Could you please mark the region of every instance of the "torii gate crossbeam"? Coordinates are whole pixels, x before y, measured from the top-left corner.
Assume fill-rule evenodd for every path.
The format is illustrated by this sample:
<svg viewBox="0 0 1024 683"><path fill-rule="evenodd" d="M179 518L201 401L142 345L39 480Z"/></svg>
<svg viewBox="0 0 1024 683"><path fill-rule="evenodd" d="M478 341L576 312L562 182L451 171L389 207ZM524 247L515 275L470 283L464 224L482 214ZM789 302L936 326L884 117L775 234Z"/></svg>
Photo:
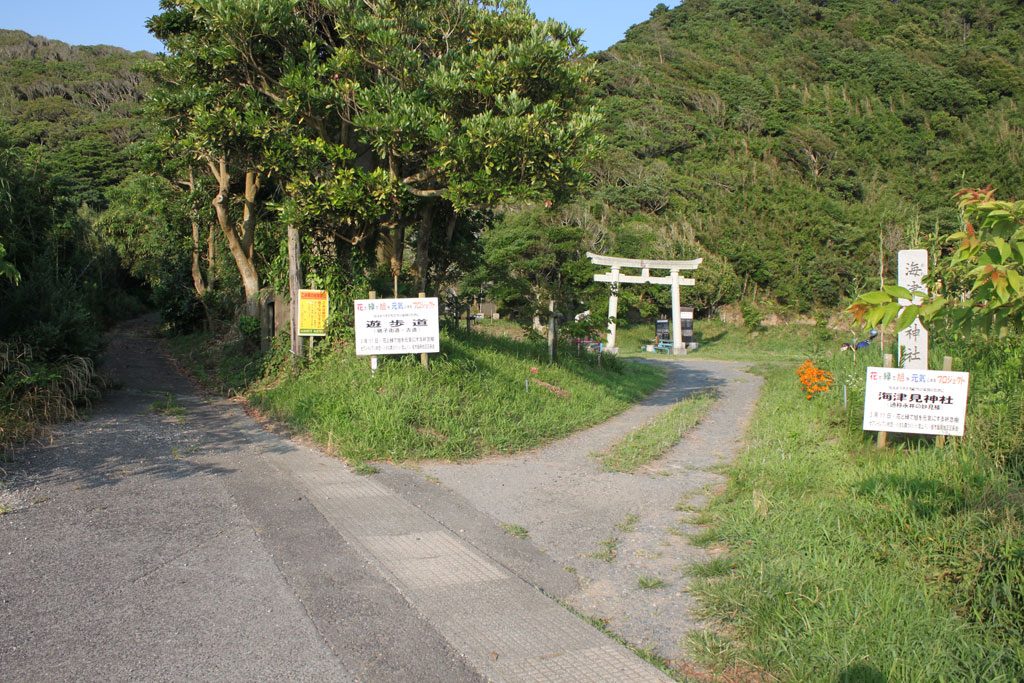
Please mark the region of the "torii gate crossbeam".
<svg viewBox="0 0 1024 683"><path fill-rule="evenodd" d="M678 354L686 352L682 338L680 286L695 286L695 280L690 278L680 278L680 271L695 271L701 264L703 259L684 261L629 259L599 255L588 252L587 257L596 265L609 267L611 272L595 274L594 281L611 283L612 291L609 300L608 350L616 354L616 321L618 302L618 285L623 284L649 284L670 285L672 289L672 331L673 353ZM641 275L625 275L620 272L625 268L641 270ZM651 276L650 270L668 270L670 274L666 276Z"/></svg>

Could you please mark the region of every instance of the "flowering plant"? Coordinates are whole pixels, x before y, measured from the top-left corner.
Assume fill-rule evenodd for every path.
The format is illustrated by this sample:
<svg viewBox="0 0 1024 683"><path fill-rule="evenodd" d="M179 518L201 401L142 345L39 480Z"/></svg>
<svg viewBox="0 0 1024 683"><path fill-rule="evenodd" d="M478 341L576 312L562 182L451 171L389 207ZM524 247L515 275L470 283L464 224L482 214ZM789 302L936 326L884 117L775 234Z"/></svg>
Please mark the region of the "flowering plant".
<svg viewBox="0 0 1024 683"><path fill-rule="evenodd" d="M796 370L797 374L806 394L807 400L811 400L816 393L828 392L834 382L834 377L831 373L815 366L811 360L807 360Z"/></svg>

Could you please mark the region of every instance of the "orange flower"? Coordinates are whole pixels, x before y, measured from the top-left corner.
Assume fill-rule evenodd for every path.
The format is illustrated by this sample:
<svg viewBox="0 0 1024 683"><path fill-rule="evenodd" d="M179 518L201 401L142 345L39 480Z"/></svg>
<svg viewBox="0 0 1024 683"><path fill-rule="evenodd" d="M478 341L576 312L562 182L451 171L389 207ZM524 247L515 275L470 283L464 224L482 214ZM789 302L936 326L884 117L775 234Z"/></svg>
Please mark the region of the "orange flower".
<svg viewBox="0 0 1024 683"><path fill-rule="evenodd" d="M822 369L816 367L811 360L806 360L797 370L796 372L806 394L807 401L811 399L814 395L818 393L828 392L834 382L834 378L832 374Z"/></svg>

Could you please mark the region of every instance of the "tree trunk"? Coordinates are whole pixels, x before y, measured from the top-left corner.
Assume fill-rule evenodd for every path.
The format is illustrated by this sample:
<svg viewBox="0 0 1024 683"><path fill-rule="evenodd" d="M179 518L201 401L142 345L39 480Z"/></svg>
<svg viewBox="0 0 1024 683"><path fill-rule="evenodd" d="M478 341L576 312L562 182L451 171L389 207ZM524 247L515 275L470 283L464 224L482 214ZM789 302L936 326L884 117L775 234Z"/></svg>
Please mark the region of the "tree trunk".
<svg viewBox="0 0 1024 683"><path fill-rule="evenodd" d="M237 229L231 222L228 207L230 192L230 175L225 158L220 158L217 164L210 163L210 169L218 183L218 193L213 202L218 222L227 242L229 250L239 271L245 295L245 310L247 315L259 316L259 280L253 257L252 247L255 224L255 212L251 202L255 201L255 190L259 188L256 174L248 173L246 181L246 204L242 223L247 232L240 236Z"/></svg>
<svg viewBox="0 0 1024 683"><path fill-rule="evenodd" d="M194 288L200 299L205 296L207 289L206 283L204 280L201 267L200 232L198 221L192 220L192 263L191 270Z"/></svg>
<svg viewBox="0 0 1024 683"><path fill-rule="evenodd" d="M432 234L433 221L435 212L433 203L427 203L421 208L420 222L417 235L415 264L414 268L416 272L418 289L422 292L428 292L428 285L430 262L430 245Z"/></svg>

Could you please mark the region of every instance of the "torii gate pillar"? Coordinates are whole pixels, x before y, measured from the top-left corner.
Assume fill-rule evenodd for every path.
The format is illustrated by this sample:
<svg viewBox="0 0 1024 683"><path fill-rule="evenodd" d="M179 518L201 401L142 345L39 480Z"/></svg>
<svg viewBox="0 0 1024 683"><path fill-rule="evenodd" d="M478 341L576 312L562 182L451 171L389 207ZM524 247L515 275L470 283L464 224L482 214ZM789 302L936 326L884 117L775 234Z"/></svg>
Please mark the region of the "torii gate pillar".
<svg viewBox="0 0 1024 683"><path fill-rule="evenodd" d="M673 354L677 355L686 352L685 345L682 338L680 287L679 270L671 270L672 328Z"/></svg>
<svg viewBox="0 0 1024 683"><path fill-rule="evenodd" d="M611 293L609 299L608 328L607 351L616 355L618 351L616 344L616 335L617 329L616 320L618 308L618 291L619 285L618 281L619 273L619 268L612 268L612 276Z"/></svg>

